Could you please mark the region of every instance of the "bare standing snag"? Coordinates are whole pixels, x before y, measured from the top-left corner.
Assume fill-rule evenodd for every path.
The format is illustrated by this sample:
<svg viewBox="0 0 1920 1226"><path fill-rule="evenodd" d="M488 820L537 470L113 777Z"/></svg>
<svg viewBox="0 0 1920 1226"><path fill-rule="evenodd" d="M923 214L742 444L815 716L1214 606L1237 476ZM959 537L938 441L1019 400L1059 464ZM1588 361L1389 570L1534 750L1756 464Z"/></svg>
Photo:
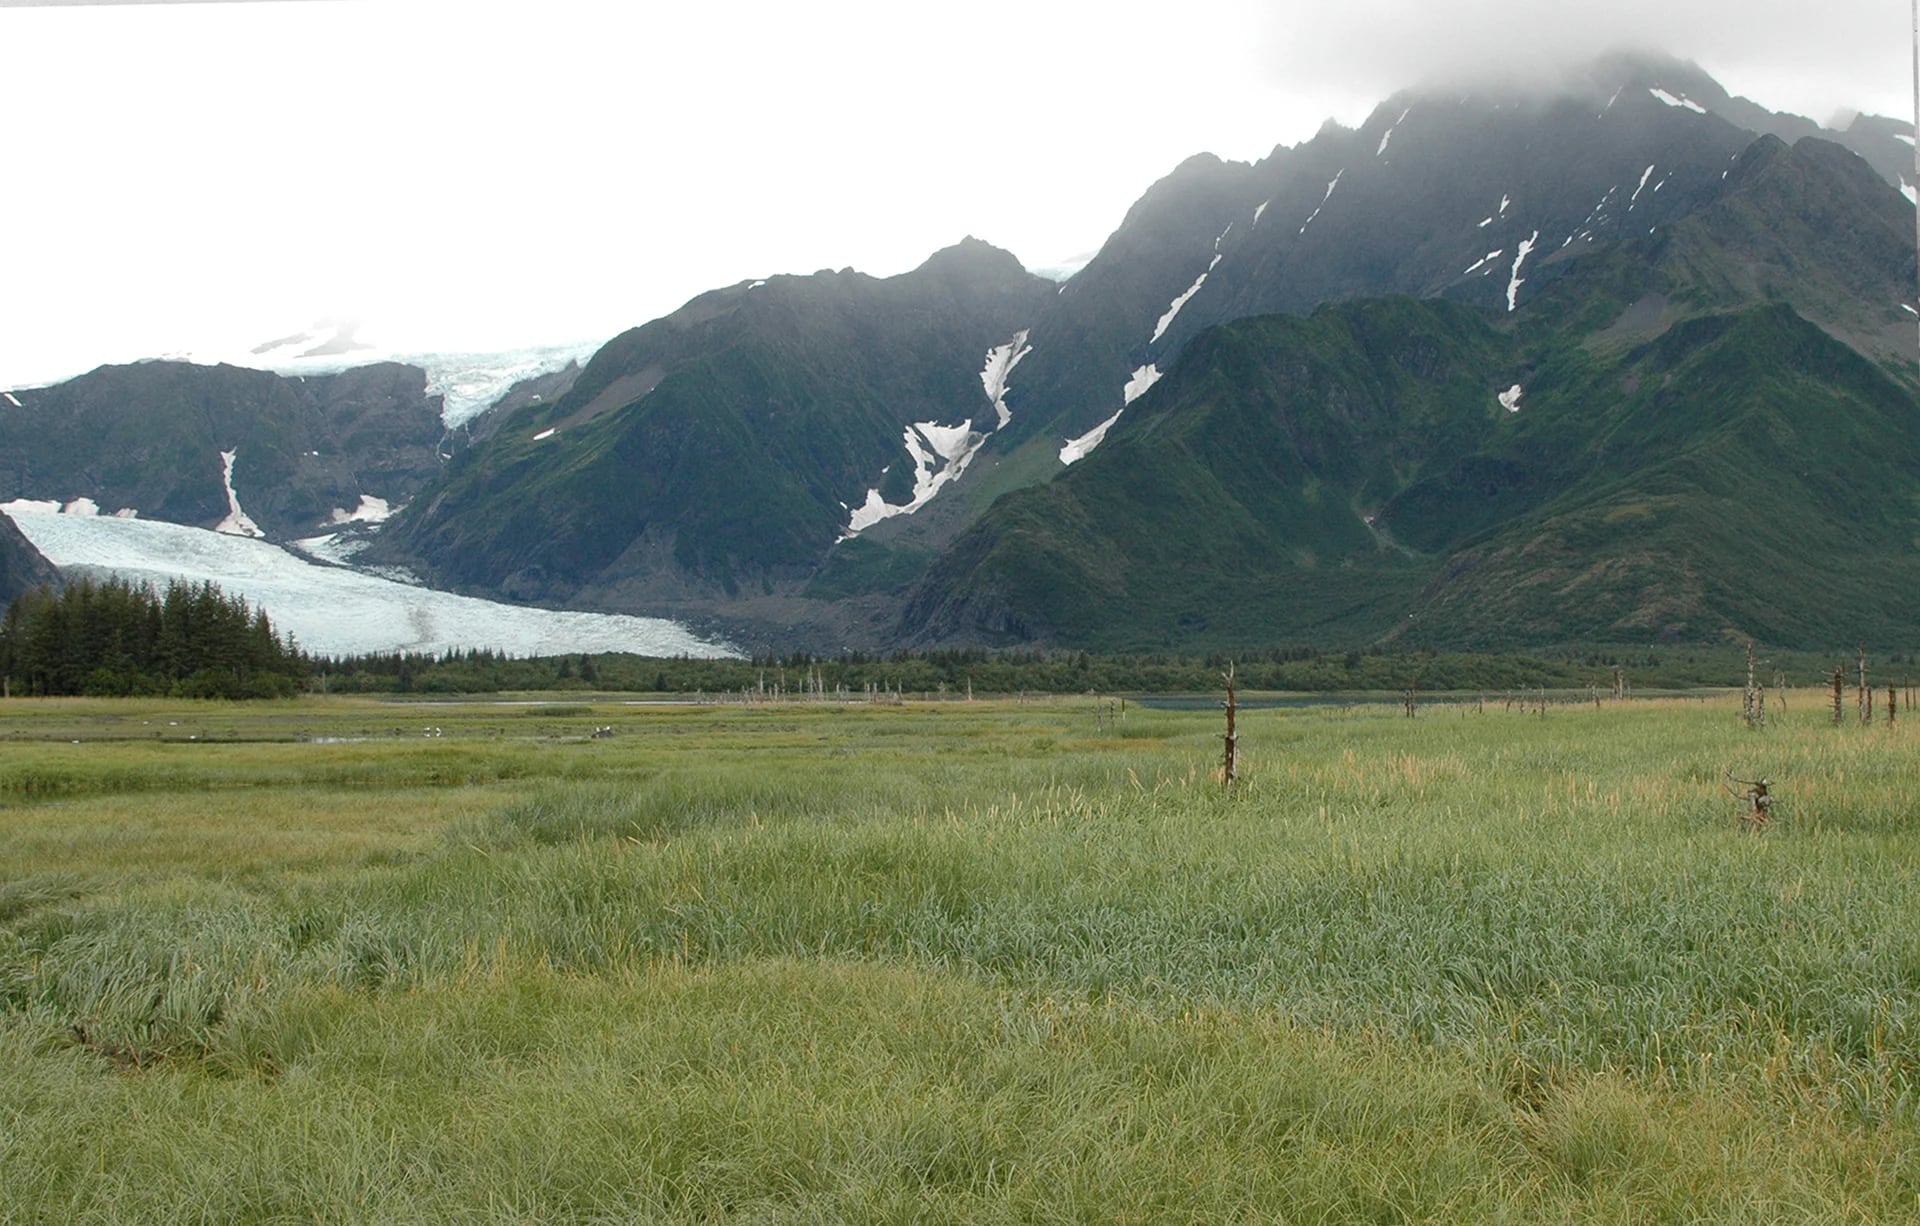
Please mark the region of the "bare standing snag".
<svg viewBox="0 0 1920 1226"><path fill-rule="evenodd" d="M1227 689L1227 697L1224 706L1226 714L1226 731L1224 735L1223 784L1230 787L1237 781L1237 734L1235 725L1237 710L1234 673L1234 666L1230 660L1228 668L1223 675Z"/></svg>

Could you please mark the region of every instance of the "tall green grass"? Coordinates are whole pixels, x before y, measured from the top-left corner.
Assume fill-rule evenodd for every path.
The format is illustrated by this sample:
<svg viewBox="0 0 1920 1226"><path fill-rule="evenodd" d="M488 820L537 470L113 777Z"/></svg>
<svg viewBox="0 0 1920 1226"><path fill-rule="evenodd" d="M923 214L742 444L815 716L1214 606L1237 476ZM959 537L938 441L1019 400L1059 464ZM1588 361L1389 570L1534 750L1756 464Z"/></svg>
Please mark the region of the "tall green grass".
<svg viewBox="0 0 1920 1226"><path fill-rule="evenodd" d="M1529 715L1433 708L1411 722L1378 709L1243 714L1247 783L1229 795L1213 779L1217 716L1139 711L1114 728L1070 704L675 712L588 708L619 735L595 742L563 726L509 737L485 707L454 713L430 752L411 740L265 746L195 760L202 783L0 807L0 1217L702 1220L1899 1220L1920 1215L1920 926L1914 729L1827 728L1813 716L1751 734L1727 704L1663 703ZM1776 826L1749 834L1720 782L1727 771L1775 781ZM115 842L152 824L173 828L184 851L138 863ZM142 745L100 752L102 772L143 770ZM309 723L362 719L363 707L318 705ZM267 828L266 852L235 838L236 820ZM420 753L468 768L423 781ZM301 751L327 757L294 788Z"/></svg>

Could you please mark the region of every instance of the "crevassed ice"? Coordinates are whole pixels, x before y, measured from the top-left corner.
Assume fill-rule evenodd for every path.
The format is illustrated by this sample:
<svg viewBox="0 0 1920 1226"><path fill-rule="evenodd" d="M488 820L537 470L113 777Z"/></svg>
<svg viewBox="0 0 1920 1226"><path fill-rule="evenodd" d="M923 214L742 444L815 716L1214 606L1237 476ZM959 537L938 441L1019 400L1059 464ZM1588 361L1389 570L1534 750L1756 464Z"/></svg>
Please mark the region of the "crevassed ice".
<svg viewBox="0 0 1920 1226"><path fill-rule="evenodd" d="M380 651L441 652L458 648L490 648L515 654L555 654L586 651L625 651L664 656L726 657L740 654L726 643L701 638L677 623L658 618L546 610L504 604L396 583L360 572L312 564L273 544L159 521L54 514L58 504L16 502L0 505L41 552L58 566L106 571L136 582L209 581L267 611L278 631L291 634L303 649L324 654L351 654Z"/></svg>

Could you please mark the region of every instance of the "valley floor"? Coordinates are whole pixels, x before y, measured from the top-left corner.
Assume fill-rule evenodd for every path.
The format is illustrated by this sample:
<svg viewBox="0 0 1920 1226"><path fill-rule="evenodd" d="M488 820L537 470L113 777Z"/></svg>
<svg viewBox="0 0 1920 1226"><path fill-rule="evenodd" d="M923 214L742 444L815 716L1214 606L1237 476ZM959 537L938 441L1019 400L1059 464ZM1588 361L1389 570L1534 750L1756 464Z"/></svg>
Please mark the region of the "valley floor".
<svg viewBox="0 0 1920 1226"><path fill-rule="evenodd" d="M0 1221L1227 1221L1901 1221L1920 1217L1920 906L1916 906L1920 726L1832 727L1810 710L1750 733L1732 697L1520 712L1432 706L1409 721L1394 706L1243 711L1244 784L1229 796L1215 780L1220 714L1131 708L1118 720L1092 702L690 708L588 703L434 705L317 699L252 706L46 700L0 702ZM1728 773L1773 781L1775 822L1750 833L1722 782Z"/></svg>

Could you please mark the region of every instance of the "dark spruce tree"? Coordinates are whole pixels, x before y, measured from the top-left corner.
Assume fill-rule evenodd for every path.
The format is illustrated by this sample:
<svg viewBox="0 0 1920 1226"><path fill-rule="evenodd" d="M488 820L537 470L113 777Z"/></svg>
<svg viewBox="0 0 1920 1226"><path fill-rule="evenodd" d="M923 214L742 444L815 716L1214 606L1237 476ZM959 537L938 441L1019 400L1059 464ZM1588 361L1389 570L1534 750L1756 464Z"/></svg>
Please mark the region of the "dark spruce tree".
<svg viewBox="0 0 1920 1226"><path fill-rule="evenodd" d="M290 696L303 686L309 665L291 640L276 635L264 610L251 610L242 597L225 595L216 584L172 583L161 595L144 585L111 579L70 583L62 591L39 587L11 601L0 623L0 676L8 693L37 696L72 695L105 696L155 695L233 699Z"/></svg>

